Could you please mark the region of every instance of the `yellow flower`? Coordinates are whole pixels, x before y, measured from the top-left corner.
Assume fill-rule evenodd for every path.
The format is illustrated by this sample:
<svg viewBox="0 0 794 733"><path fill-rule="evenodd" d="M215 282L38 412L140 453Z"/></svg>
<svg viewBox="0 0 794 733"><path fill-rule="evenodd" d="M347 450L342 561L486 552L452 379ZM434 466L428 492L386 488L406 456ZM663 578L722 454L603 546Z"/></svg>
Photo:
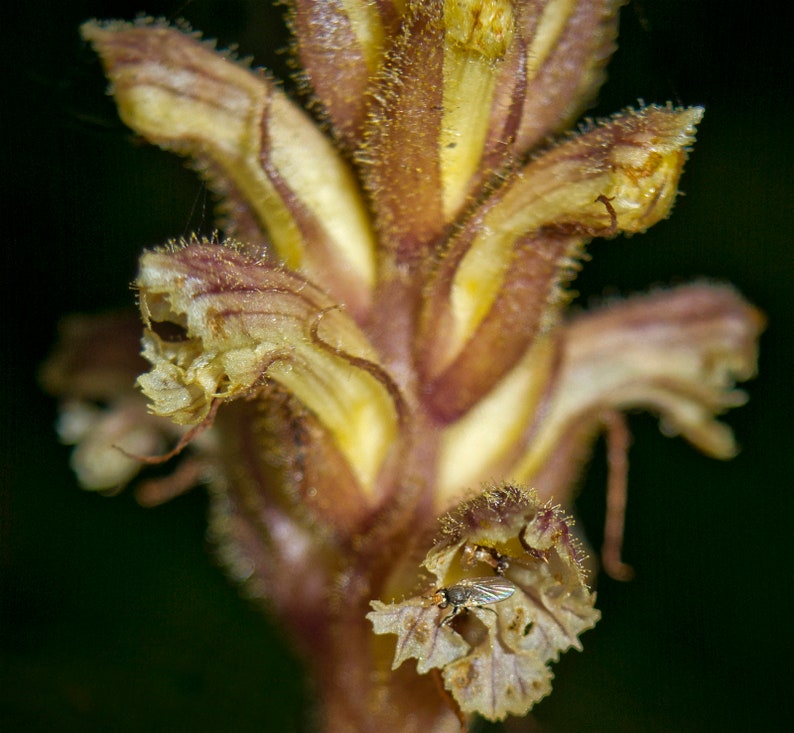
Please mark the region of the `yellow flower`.
<svg viewBox="0 0 794 733"><path fill-rule="evenodd" d="M75 466L86 487L108 490L128 481L140 465L186 450L172 476L140 485L140 500L153 504L202 480L211 484L211 532L230 571L280 616L314 671L326 730L452 731L473 712L494 720L525 713L550 690L550 663L598 620L579 547L565 512L581 464L598 433L606 430L612 469L603 563L616 578L629 576L620 557L627 435L621 412L640 407L659 414L667 432L679 433L707 454L728 459L735 451L733 436L714 416L745 399L733 383L753 376L762 316L729 287L699 284L658 291L567 319L565 285L574 275L589 239L643 231L669 214L702 109L649 105L566 131L596 94L616 35L618 0L381 0L293 0L290 19L318 123L263 72L254 71L185 30L157 21L87 23L82 30L102 58L123 121L152 143L186 156L217 194L223 239L179 241L143 254L136 283L143 322L143 356L149 364L133 394L112 377L137 364L134 349L104 349L89 363L83 357L92 342L131 333L130 321L75 321L43 373L47 388L65 397L62 435L78 445Z"/></svg>

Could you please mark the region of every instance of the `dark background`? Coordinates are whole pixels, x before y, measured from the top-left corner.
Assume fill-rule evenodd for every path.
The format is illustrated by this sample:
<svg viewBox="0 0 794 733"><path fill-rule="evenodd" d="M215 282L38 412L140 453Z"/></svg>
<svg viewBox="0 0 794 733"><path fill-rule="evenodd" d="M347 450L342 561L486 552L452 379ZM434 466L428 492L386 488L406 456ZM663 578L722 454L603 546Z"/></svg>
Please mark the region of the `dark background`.
<svg viewBox="0 0 794 733"><path fill-rule="evenodd" d="M133 304L130 287L140 249L195 230L212 231L212 203L200 182L174 157L135 143L116 117L96 60L78 37L77 24L91 16L133 18L137 11L189 20L194 27L283 74L283 27L268 2L205 0L182 2L73 1L65 3L3 3L2 130L3 274L0 510L0 728L5 731L290 731L304 728L306 703L299 664L290 657L280 636L236 590L213 562L204 535L206 499L199 490L152 511L138 508L129 492L109 500L79 490L68 466L69 450L58 444L53 429L55 405L37 389L35 374L55 337L55 325L62 314ZM704 277L731 282L769 315L769 328L763 339L760 377L747 385L751 403L727 416L744 449L738 458L725 464L705 458L681 441L665 439L650 416L632 416L631 478L625 556L638 573L628 585L599 578L600 624L583 637L584 653L569 652L556 667L555 693L535 708L535 719L551 731L772 731L790 727L792 717L792 464L791 314L793 170L791 24L759 3L643 0L623 9L621 43L594 115L605 115L638 101L704 104L707 111L673 217L642 236L591 245L592 260L577 283L583 306L603 296ZM579 500L583 522L595 546L600 546L605 472L600 443ZM527 722L516 721L510 730L529 730Z"/></svg>

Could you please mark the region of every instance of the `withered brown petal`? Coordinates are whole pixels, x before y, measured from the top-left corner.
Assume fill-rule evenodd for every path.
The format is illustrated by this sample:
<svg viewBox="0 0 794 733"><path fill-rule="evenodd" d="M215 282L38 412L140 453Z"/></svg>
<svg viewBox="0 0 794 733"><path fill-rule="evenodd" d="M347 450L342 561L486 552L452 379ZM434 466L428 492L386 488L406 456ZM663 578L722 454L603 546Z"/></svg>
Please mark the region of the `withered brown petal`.
<svg viewBox="0 0 794 733"><path fill-rule="evenodd" d="M372 88L372 103L364 133L364 141L358 156L364 183L369 193L382 246L399 259L413 259L420 257L443 226L442 188L438 145L443 109L443 50L444 26L439 3L410 3L402 28L384 59L382 71Z"/></svg>
<svg viewBox="0 0 794 733"><path fill-rule="evenodd" d="M59 324L58 343L41 370L40 379L45 389L53 395L62 396L68 395L71 399L110 400L128 393L137 376L146 367L146 362L140 356L140 317L132 307L128 311L107 313L98 315L70 315Z"/></svg>

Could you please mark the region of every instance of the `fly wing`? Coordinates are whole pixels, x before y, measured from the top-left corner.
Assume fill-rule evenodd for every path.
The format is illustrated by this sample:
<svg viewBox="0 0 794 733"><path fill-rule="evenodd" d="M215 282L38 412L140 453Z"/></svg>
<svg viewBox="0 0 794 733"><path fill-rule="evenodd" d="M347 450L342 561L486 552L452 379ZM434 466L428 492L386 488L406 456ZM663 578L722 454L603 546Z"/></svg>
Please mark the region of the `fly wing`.
<svg viewBox="0 0 794 733"><path fill-rule="evenodd" d="M460 581L458 585L463 586L469 589L469 601L471 605L483 605L500 602L512 596L517 587L509 580L503 577L497 576L487 576L480 578L469 578Z"/></svg>

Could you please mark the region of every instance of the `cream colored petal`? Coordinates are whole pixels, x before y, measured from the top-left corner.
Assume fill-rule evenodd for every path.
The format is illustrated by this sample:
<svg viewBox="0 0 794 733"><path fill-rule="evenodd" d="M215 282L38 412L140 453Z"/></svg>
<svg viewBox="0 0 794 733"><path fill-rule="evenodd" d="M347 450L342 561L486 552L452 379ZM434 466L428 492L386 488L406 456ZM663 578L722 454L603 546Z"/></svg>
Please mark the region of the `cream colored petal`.
<svg viewBox="0 0 794 733"><path fill-rule="evenodd" d="M444 4L444 18L445 34L443 70L443 112L439 145L444 216L450 222L464 206L471 191L472 179L478 180L477 173L484 157L489 136L493 128L500 129L493 119L501 77L505 72L505 58L512 47L516 31L513 3L508 0L448 0Z"/></svg>
<svg viewBox="0 0 794 733"><path fill-rule="evenodd" d="M417 364L424 384L423 399L426 408L439 420L450 422L461 418L519 363L535 340L557 325L560 312L567 300L564 286L577 271L585 242L594 237L641 231L667 215L673 203L686 153L702 109L649 108L616 116L559 143L515 173L456 232L435 264L424 292L422 316L416 342Z"/></svg>
<svg viewBox="0 0 794 733"><path fill-rule="evenodd" d="M524 481L537 474L567 431L591 422L597 426L599 410L644 408L660 415L666 433L679 433L705 453L724 460L733 456L737 449L731 430L714 417L746 400L744 393L734 388L734 383L755 375L758 336L763 327L763 317L729 288L705 285L693 285L633 299L573 320L564 334L565 347L554 396L524 456L511 474Z"/></svg>
<svg viewBox="0 0 794 733"><path fill-rule="evenodd" d="M169 432L167 423L147 414L142 397L131 392L128 397L114 401L107 409L80 402L68 402L63 405L57 424L59 436L64 443L76 446L69 461L83 488L101 491L120 491L144 466L135 456L155 455L164 451L171 433L177 432L173 427Z"/></svg>

